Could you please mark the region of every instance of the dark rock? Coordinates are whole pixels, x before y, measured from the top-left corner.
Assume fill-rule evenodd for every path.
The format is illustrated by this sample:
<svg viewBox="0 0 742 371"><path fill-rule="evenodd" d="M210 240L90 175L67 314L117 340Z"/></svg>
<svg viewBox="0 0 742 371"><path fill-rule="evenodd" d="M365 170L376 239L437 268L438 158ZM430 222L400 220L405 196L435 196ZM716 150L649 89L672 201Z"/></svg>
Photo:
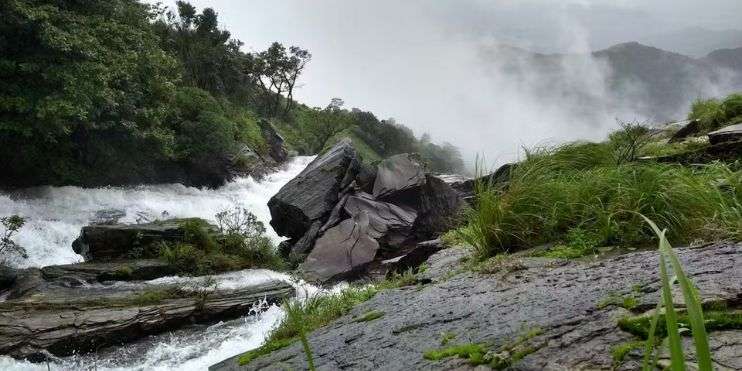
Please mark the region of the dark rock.
<svg viewBox="0 0 742 371"><path fill-rule="evenodd" d="M712 145L721 143L726 142L736 142L742 140L742 123L733 125L727 126L718 130L708 133L709 141Z"/></svg>
<svg viewBox="0 0 742 371"><path fill-rule="evenodd" d="M172 219L163 221L141 224L92 225L83 227L80 236L73 243L73 250L77 253L82 255L86 261L106 261L137 258L158 257L158 243L183 241L184 235L183 222L187 219ZM217 227L212 227L214 233Z"/></svg>
<svg viewBox="0 0 742 371"><path fill-rule="evenodd" d="M675 143L683 141L686 137L693 136L700 132L700 124L698 120L689 120L686 124L682 126L679 130L672 135L668 141L668 143Z"/></svg>
<svg viewBox="0 0 742 371"><path fill-rule="evenodd" d="M666 163L676 163L686 165L703 164L718 161L732 163L742 158L742 140L738 141L722 142L692 151L685 152L671 155L654 157L645 157L638 159L641 161L650 161Z"/></svg>
<svg viewBox="0 0 742 371"><path fill-rule="evenodd" d="M307 254L311 251L323 225L322 221L316 220L310 227L303 236L293 243L290 249L289 260L293 262L301 262Z"/></svg>
<svg viewBox="0 0 742 371"><path fill-rule="evenodd" d="M282 163L288 159L288 153L284 145L284 139L280 136L272 125L266 120L262 119L258 121L258 123L261 129L262 135L268 145L269 149L268 154L276 163Z"/></svg>
<svg viewBox="0 0 742 371"><path fill-rule="evenodd" d="M44 279L40 269L36 268L26 268L18 271L15 281L10 288L8 298L11 299L18 298L34 294L42 290L47 287L47 283Z"/></svg>
<svg viewBox="0 0 742 371"><path fill-rule="evenodd" d="M14 283L16 279L18 274L17 270L6 265L0 264L0 292L10 287Z"/></svg>
<svg viewBox="0 0 742 371"><path fill-rule="evenodd" d="M44 292L22 300L10 300L0 303L0 354L37 361L45 361L49 353L55 356L65 356L98 350L102 347L119 344L180 327L189 324L234 318L249 313L254 303L265 299L273 303L294 295L294 288L286 282L272 281L248 287L232 290L216 290L204 295L185 292L175 295L176 286L157 286L151 285L134 287L123 290L87 288L65 289ZM141 298L146 291L168 293L161 297Z"/></svg>
<svg viewBox="0 0 742 371"><path fill-rule="evenodd" d="M317 369L390 370L420 370L477 369L465 359L453 357L437 361L424 359L424 351L443 348L441 334L453 334L448 346L472 343L487 344L489 352L500 353L509 345L517 344L519 350L527 350L510 369L527 370L629 370L642 368L640 354L630 354L623 365L614 366L612 348L625 342L642 340L618 328L617 320L633 313L616 305L598 305L610 297L633 295L639 304L635 310L652 309L660 299L659 264L657 251L631 253L604 260L588 262L569 261L558 264L514 265L492 274L449 270L448 278L428 285L387 290L378 293L371 299L355 307L347 314L308 335ZM742 289L742 244L717 244L699 249L676 249L687 273L697 286L702 300L716 300L738 308ZM238 366L236 357L210 367L211 371L304 369L307 363L299 341L292 345L256 359L244 366ZM708 333L718 367L740 368L739 355L742 350L742 330L727 330ZM370 311L383 312L384 316L372 321L358 322L357 318Z"/></svg>
<svg viewBox="0 0 742 371"><path fill-rule="evenodd" d="M476 178L467 180L457 184L451 185L460 195L463 199L470 203L473 201L476 184L488 184L495 187L502 188L506 187L511 178L512 171L517 167L517 163L506 163L500 167L493 173Z"/></svg>
<svg viewBox="0 0 742 371"><path fill-rule="evenodd" d="M368 234L373 238L377 240L381 246L386 247L398 248L404 244L411 236L411 229L417 217L417 213L414 209L404 206L397 206L393 204L374 200L370 194L361 192L348 197L343 205L343 210L352 218L364 213L368 216L369 222Z"/></svg>
<svg viewBox="0 0 742 371"><path fill-rule="evenodd" d="M417 204L418 216L415 221L414 230L419 239L423 239L432 238L451 229L456 226L460 218L460 212L462 207L465 203L460 194L445 182L436 176L428 174L424 185L420 187L419 199Z"/></svg>
<svg viewBox="0 0 742 371"><path fill-rule="evenodd" d="M297 239L301 238L310 228L315 221L323 221L339 200L339 193L350 184L357 174L360 166L356 152L348 138L339 142L328 151L313 161L296 177L287 183L268 203L272 219L270 223L279 235Z"/></svg>
<svg viewBox="0 0 742 371"><path fill-rule="evenodd" d="M382 266L386 266L386 272L394 272L401 273L411 269L415 269L419 267L429 259L434 254L443 249L443 242L439 239L435 239L418 243L404 254L381 262Z"/></svg>
<svg viewBox="0 0 742 371"><path fill-rule="evenodd" d="M379 163L373 189L373 196L379 200L404 199L408 191L413 190L421 186L425 183L425 174L422 165L410 154L399 154L388 158Z"/></svg>
<svg viewBox="0 0 742 371"><path fill-rule="evenodd" d="M159 259L140 259L136 260L109 262L90 262L74 264L48 266L41 268L42 275L45 281L68 282L74 286L74 282L85 283L93 283L107 281L128 281L149 280L175 274L176 273L168 263Z"/></svg>
<svg viewBox="0 0 742 371"><path fill-rule="evenodd" d="M360 190L367 193L372 194L377 172L377 167L362 163L360 170L356 178L357 185Z"/></svg>
<svg viewBox="0 0 742 371"><path fill-rule="evenodd" d="M374 258L379 247L379 243L370 236L369 216L365 212L361 212L353 218L345 220L336 226L326 231L316 242L314 247L307 257L300 269L303 275L308 281L321 282L333 281L349 277L362 271Z"/></svg>

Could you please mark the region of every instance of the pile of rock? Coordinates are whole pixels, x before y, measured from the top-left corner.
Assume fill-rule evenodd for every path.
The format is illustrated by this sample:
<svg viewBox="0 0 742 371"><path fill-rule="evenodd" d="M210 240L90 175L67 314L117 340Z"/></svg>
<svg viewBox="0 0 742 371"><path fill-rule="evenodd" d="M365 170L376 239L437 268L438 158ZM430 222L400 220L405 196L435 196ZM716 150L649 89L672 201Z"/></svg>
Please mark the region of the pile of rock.
<svg viewBox="0 0 742 371"><path fill-rule="evenodd" d="M372 264L388 259L402 256L414 250L418 243L435 237L453 226L464 203L461 194L440 177L426 172L416 157L410 154L399 154L384 160L374 168L363 164L349 139L344 139L309 164L306 169L282 188L268 203L272 218L271 224L278 234L290 238L281 245L281 251L294 262L301 263L300 270L307 280L323 282L338 280L365 273Z"/></svg>

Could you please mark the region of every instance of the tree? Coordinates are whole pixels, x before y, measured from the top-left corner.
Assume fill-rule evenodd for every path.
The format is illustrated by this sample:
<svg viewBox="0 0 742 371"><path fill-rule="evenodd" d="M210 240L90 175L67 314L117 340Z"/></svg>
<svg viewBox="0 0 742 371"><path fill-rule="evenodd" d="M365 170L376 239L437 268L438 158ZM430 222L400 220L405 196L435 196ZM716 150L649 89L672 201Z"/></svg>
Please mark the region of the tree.
<svg viewBox="0 0 742 371"><path fill-rule="evenodd" d="M275 41L268 49L255 55L253 60L252 71L256 82L262 90L268 114L274 116L280 113L281 99L286 93L286 103L283 113L289 113L293 103L293 94L297 81L307 64L311 59L311 53L296 46L290 47L287 53L286 47Z"/></svg>

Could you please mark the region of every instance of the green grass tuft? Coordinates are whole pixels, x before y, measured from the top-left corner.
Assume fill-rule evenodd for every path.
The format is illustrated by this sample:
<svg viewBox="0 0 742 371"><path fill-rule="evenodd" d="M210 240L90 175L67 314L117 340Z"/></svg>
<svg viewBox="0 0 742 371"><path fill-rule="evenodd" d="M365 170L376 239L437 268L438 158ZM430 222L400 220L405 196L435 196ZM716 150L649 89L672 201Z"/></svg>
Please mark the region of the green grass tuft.
<svg viewBox="0 0 742 371"><path fill-rule="evenodd" d="M378 310L370 310L354 320L354 322L365 322L372 321L379 318L383 317L385 314L385 312Z"/></svg>
<svg viewBox="0 0 742 371"><path fill-rule="evenodd" d="M458 237L474 247L480 258L551 242L560 242L561 247L551 252L552 256L571 258L592 253L597 246L634 246L649 245L654 237L639 215L643 214L671 228L672 237L680 241L690 241L695 239L728 237L739 238L742 234L742 206L739 201L742 191L742 173L732 170L724 164L715 164L694 168L671 164L631 163L617 165L604 153L609 144L573 144L551 149L539 150L532 153L511 172L511 180L505 188L484 182L477 183L475 204L467 216L467 224L456 231Z"/></svg>

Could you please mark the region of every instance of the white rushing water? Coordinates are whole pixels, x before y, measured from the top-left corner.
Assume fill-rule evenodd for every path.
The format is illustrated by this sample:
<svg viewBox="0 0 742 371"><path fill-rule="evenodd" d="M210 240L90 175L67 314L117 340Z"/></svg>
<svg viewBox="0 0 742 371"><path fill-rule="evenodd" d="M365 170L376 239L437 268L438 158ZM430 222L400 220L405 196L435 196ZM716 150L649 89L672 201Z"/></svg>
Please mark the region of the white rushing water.
<svg viewBox="0 0 742 371"><path fill-rule="evenodd" d="M154 185L135 187L111 187L87 189L76 187L41 187L8 194L0 194L0 216L17 214L29 219L14 241L27 249L30 258L26 261L14 261L17 266L40 266L78 262L83 259L71 249L72 242L78 235L82 226L87 225L100 210L119 210L125 213L120 222L133 223L143 216L147 218L161 218L164 211L168 217L200 217L212 221L216 212L243 206L265 223L270 235L277 243L280 239L268 225L270 218L267 202L283 185L302 171L314 157L298 157L289 163L284 169L257 181L250 177L240 178L218 189L201 189L174 184ZM254 313L234 320L206 326L194 326L146 338L123 346L106 348L96 353L69 357L48 364L34 364L0 355L0 370L55 370L176 370L180 371L205 370L212 364L261 345L268 333L285 315L278 306L259 303L254 309ZM317 294L320 289L302 282L295 282L287 275L267 270L250 270L222 274L214 277L220 289L235 289L271 280L291 281L300 297ZM204 278L166 277L146 282L151 284L176 283L186 286L197 283Z"/></svg>
<svg viewBox="0 0 742 371"><path fill-rule="evenodd" d="M13 265L23 267L73 263L81 261L82 257L73 252L71 245L83 226L90 224L97 212L105 210L116 210L126 213L119 221L123 223L134 223L143 218L152 219L166 217L198 217L213 221L215 214L221 211L241 207L248 209L264 222L269 234L276 242L280 240L268 224L270 217L267 202L286 183L304 169L314 157L304 156L293 159L284 169L256 181L251 177L238 178L218 189L202 189L175 184L148 185L135 187L80 188L71 186L61 187L41 187L23 190L8 194L0 193L0 216L16 214L27 218L26 224L12 240L27 249L29 259L12 261Z"/></svg>

